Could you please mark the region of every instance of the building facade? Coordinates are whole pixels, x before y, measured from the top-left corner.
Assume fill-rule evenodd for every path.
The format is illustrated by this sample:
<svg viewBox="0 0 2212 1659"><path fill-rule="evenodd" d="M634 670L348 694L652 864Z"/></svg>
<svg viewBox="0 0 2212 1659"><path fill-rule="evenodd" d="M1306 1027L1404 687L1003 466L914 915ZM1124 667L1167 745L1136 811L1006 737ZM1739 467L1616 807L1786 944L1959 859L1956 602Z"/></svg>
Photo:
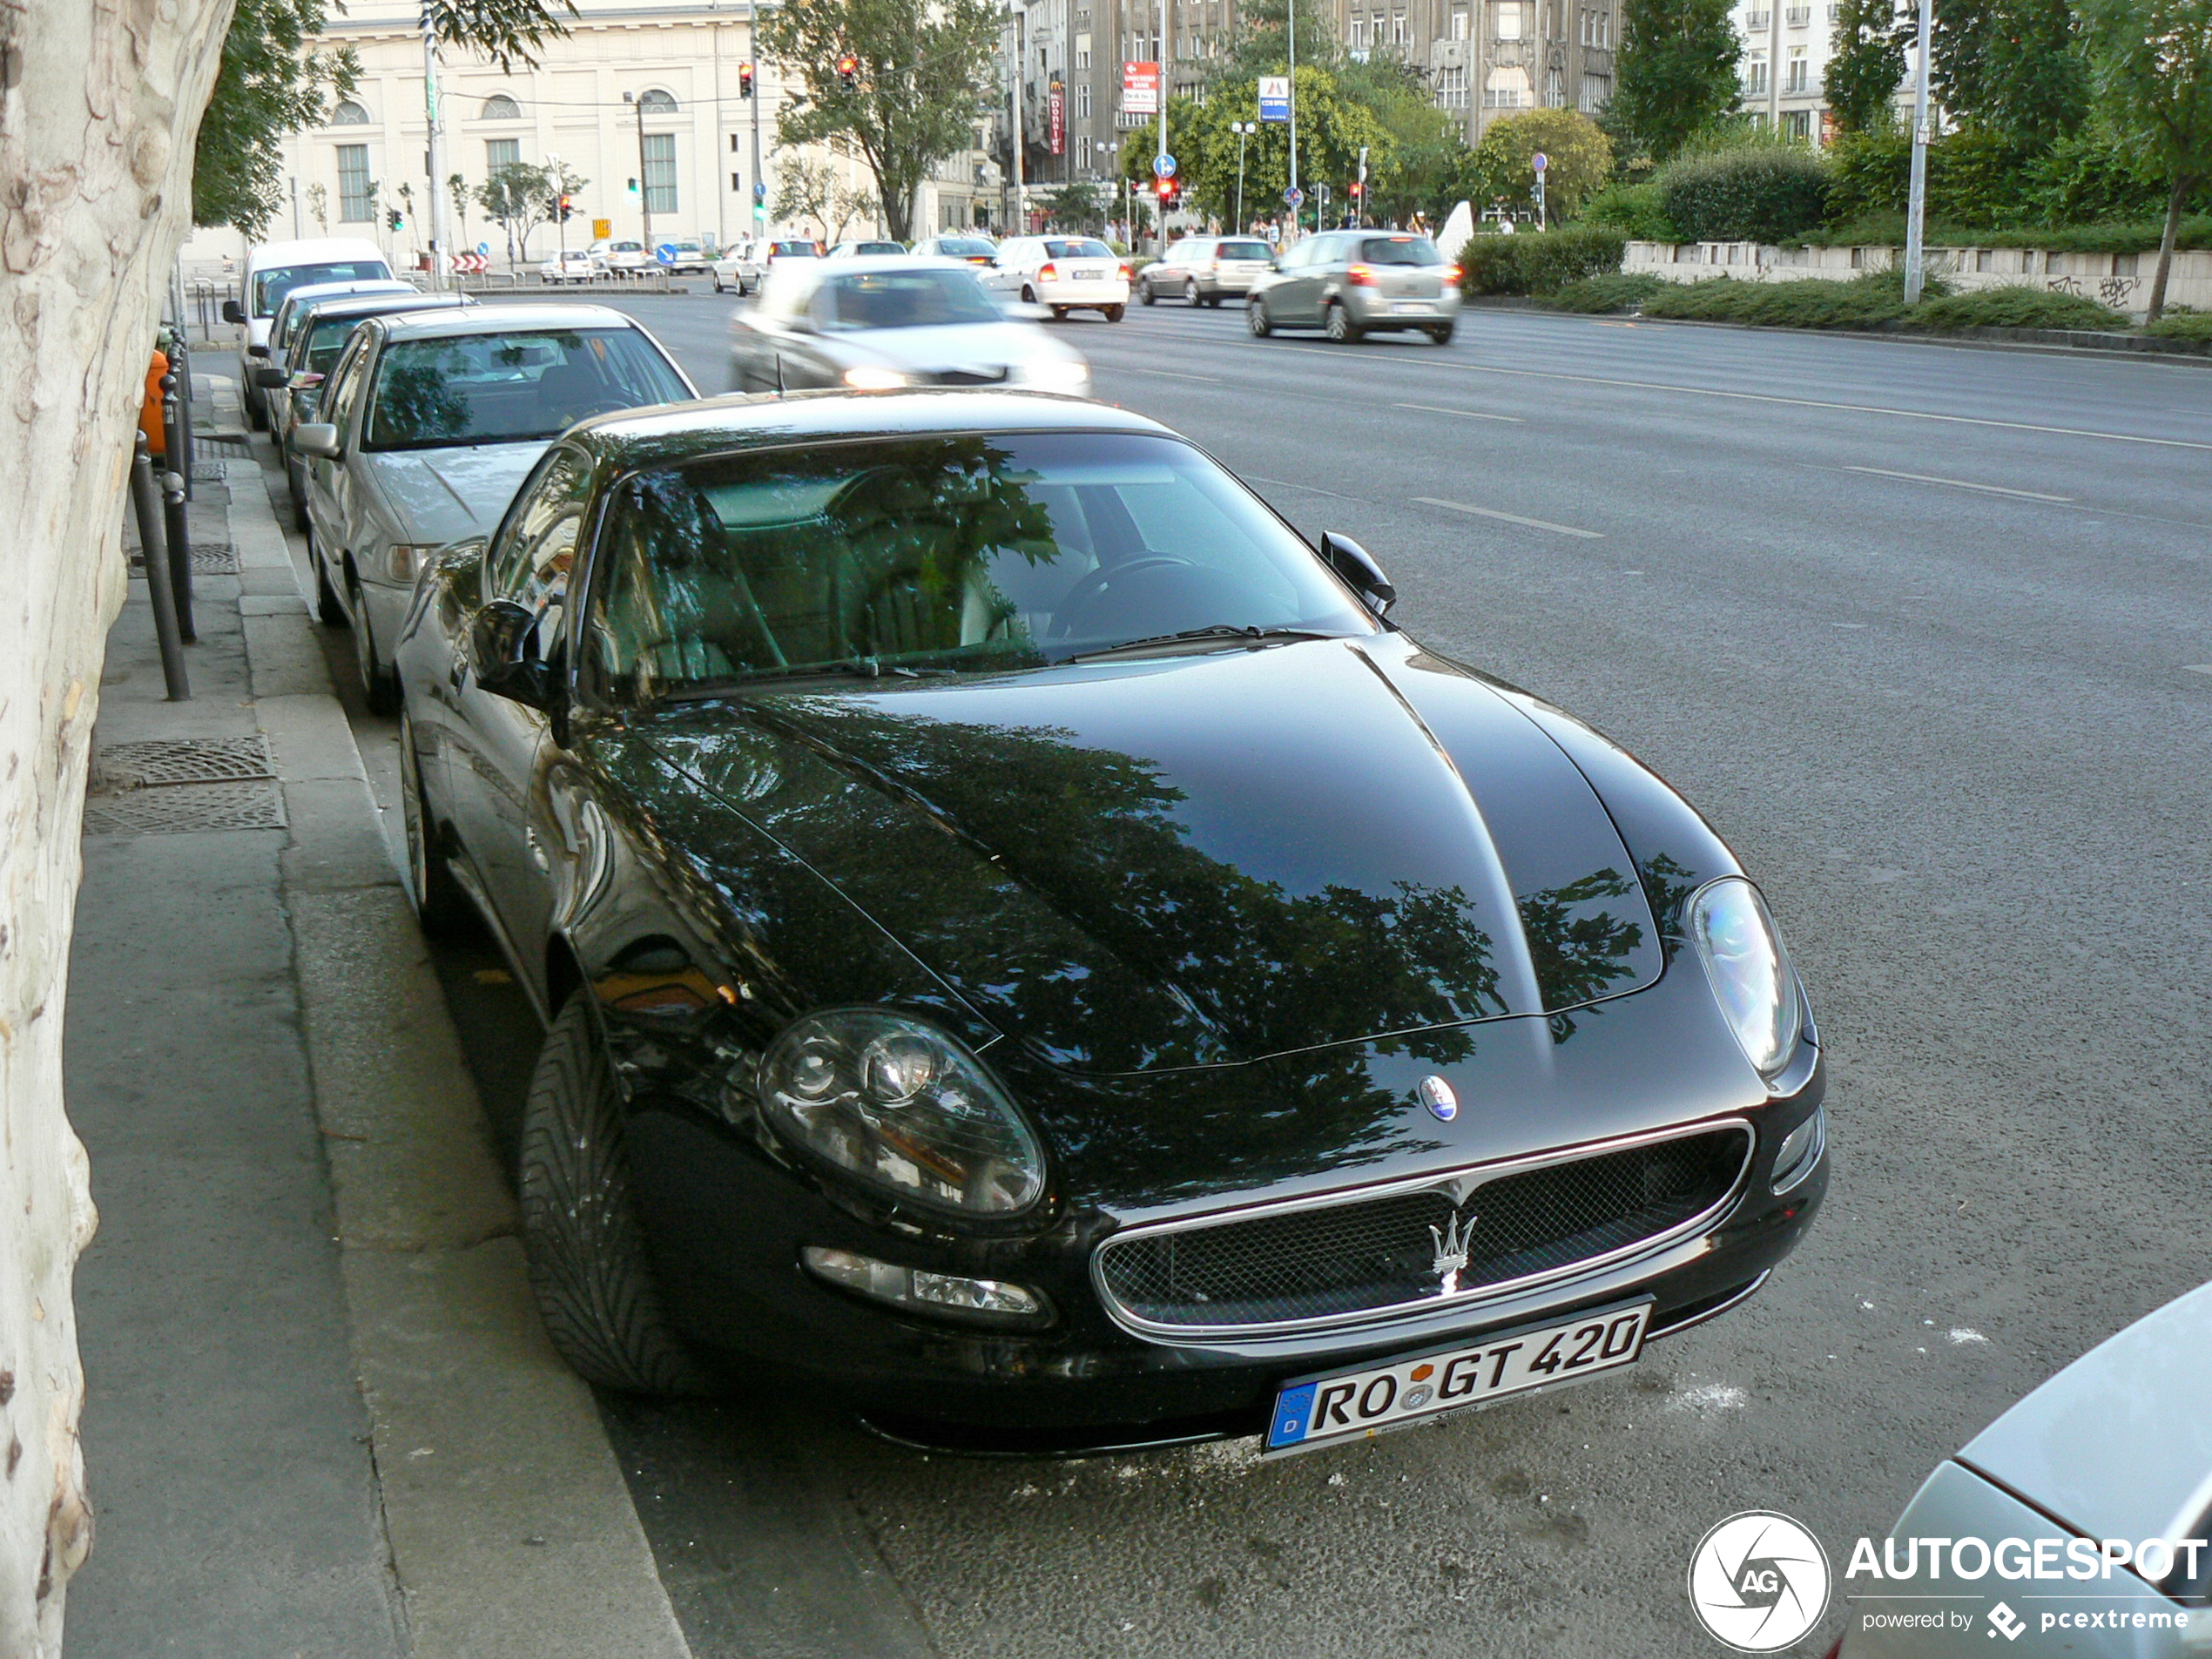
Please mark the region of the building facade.
<svg viewBox="0 0 2212 1659"><path fill-rule="evenodd" d="M1743 48L1740 65L1743 109L1760 124L1807 142L1824 145L1832 137L1832 124L1824 91L1825 73L1840 6L1830 0L1738 0L1732 16Z"/></svg>
<svg viewBox="0 0 2212 1659"><path fill-rule="evenodd" d="M1534 108L1571 108L1595 116L1613 92L1618 27L1618 0L1334 0L1339 34L1353 57L1398 56L1425 75L1437 105L1460 118L1470 144L1498 117Z"/></svg>
<svg viewBox="0 0 2212 1659"><path fill-rule="evenodd" d="M509 232L486 218L475 191L502 163L558 164L583 179L566 225L542 224L529 233L526 258L542 260L561 245L580 248L598 234L662 242L698 236L725 246L751 231L756 182L772 214L785 167L802 153L828 165L843 196L873 202L873 178L863 162L817 146L792 152L776 142L777 118L793 87L753 50L751 0L580 0L568 34L543 44L537 65L507 73L474 51L448 45L440 53L442 199L448 244L459 251L484 247L503 263ZM362 70L357 88L330 111L325 125L287 139L287 199L268 236L362 235L380 242L400 266L414 266L429 242L425 69L417 0L352 0L342 13L333 7L323 41L353 47ZM921 188L916 226L971 222L979 154L947 161ZM184 252L187 263L235 251L235 232L199 232ZM838 233L835 209L830 217L767 220L770 228L812 235ZM880 233L880 212L871 205L844 222L846 236ZM754 97L744 97L740 68L752 64ZM759 131L759 179L752 163L755 118ZM448 180L464 181L459 202Z"/></svg>

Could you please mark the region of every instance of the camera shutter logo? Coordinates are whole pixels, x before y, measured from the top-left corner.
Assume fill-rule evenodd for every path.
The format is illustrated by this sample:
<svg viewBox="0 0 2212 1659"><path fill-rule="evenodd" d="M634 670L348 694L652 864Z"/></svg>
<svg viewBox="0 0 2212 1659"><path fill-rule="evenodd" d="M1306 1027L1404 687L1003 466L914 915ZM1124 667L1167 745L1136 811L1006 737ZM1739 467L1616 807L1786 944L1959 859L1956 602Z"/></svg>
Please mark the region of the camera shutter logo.
<svg viewBox="0 0 2212 1659"><path fill-rule="evenodd" d="M1809 1531L1792 1519L1775 1513L1752 1511L1729 1517L1707 1533L1693 1554L1689 1576L1689 1600L1701 1623L1714 1638L1742 1652L1776 1652L1798 1642L1818 1623L1831 1599L1831 1575L1824 1551Z"/></svg>

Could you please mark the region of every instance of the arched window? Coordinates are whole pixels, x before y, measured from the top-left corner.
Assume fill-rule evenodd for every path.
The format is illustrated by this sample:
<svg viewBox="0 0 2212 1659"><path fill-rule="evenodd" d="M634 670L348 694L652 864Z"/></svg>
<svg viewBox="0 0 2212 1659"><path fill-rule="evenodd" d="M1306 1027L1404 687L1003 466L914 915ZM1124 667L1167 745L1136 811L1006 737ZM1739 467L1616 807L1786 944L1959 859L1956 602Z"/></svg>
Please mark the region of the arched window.
<svg viewBox="0 0 2212 1659"><path fill-rule="evenodd" d="M644 111L658 114L672 114L678 111L678 105L674 97L664 89L648 89L638 97L638 105Z"/></svg>
<svg viewBox="0 0 2212 1659"><path fill-rule="evenodd" d="M341 101L333 111L329 125L370 125L370 117L365 107L354 101L349 99Z"/></svg>
<svg viewBox="0 0 2212 1659"><path fill-rule="evenodd" d="M487 120L516 120L521 118L522 112L516 101L506 94L495 94L484 99L481 118Z"/></svg>

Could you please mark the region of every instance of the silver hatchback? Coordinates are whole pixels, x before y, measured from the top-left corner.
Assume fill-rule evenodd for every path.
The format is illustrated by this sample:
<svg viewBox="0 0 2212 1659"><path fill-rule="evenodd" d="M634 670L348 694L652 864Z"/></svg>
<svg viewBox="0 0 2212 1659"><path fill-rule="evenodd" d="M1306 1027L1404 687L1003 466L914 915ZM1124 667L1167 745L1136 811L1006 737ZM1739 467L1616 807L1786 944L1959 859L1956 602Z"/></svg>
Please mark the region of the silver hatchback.
<svg viewBox="0 0 2212 1659"><path fill-rule="evenodd" d="M1319 327L1332 341L1350 343L1375 332L1420 331L1441 346L1452 341L1460 304L1460 272L1426 236L1408 233L1355 231L1325 233L1308 237L1282 254L1275 269L1254 283L1246 306L1250 333L1262 338L1282 327Z"/></svg>
<svg viewBox="0 0 2212 1659"><path fill-rule="evenodd" d="M1163 258L1144 267L1138 276L1139 296L1144 304L1153 304L1162 298L1179 298L1190 306L1207 305L1217 307L1225 298L1242 298L1274 265L1274 250L1265 240L1254 237L1190 236L1173 243Z"/></svg>

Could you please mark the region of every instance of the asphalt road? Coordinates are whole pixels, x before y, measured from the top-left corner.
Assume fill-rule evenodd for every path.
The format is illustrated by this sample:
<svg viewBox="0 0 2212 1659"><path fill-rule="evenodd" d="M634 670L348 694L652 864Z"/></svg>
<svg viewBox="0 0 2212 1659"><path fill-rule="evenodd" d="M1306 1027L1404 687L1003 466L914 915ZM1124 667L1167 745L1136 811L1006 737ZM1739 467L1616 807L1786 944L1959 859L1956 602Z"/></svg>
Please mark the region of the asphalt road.
<svg viewBox="0 0 2212 1659"><path fill-rule="evenodd" d="M1081 1654L1713 1656L1682 1591L1696 1541L1736 1510L1777 1508L1812 1527L1840 1574L1853 1538L1881 1533L1932 1465L2054 1368L2212 1272L2212 929L2203 783L2212 759L2212 642L2203 596L2212 530L2212 371L2191 366L1476 311L1453 344L1247 340L1238 314L1166 307L1060 325L1093 360L1100 395L1159 417L1211 448L1303 528L1357 536L1395 578L1404 625L1605 728L1697 801L1765 887L1816 1004L1830 1055L1834 1185L1819 1225L1753 1305L1656 1348L1630 1377L1359 1447L1262 1467L1249 1444L1059 1465L928 1460L868 1440L804 1401L607 1410L665 1578L700 1657L929 1651L952 1658ZM710 391L720 391L726 300L625 300ZM448 965L462 1022L502 1028L489 957ZM475 1051L489 1096L534 1041L514 1027ZM1819 1654L1843 1626L1840 1603L1802 1650Z"/></svg>

